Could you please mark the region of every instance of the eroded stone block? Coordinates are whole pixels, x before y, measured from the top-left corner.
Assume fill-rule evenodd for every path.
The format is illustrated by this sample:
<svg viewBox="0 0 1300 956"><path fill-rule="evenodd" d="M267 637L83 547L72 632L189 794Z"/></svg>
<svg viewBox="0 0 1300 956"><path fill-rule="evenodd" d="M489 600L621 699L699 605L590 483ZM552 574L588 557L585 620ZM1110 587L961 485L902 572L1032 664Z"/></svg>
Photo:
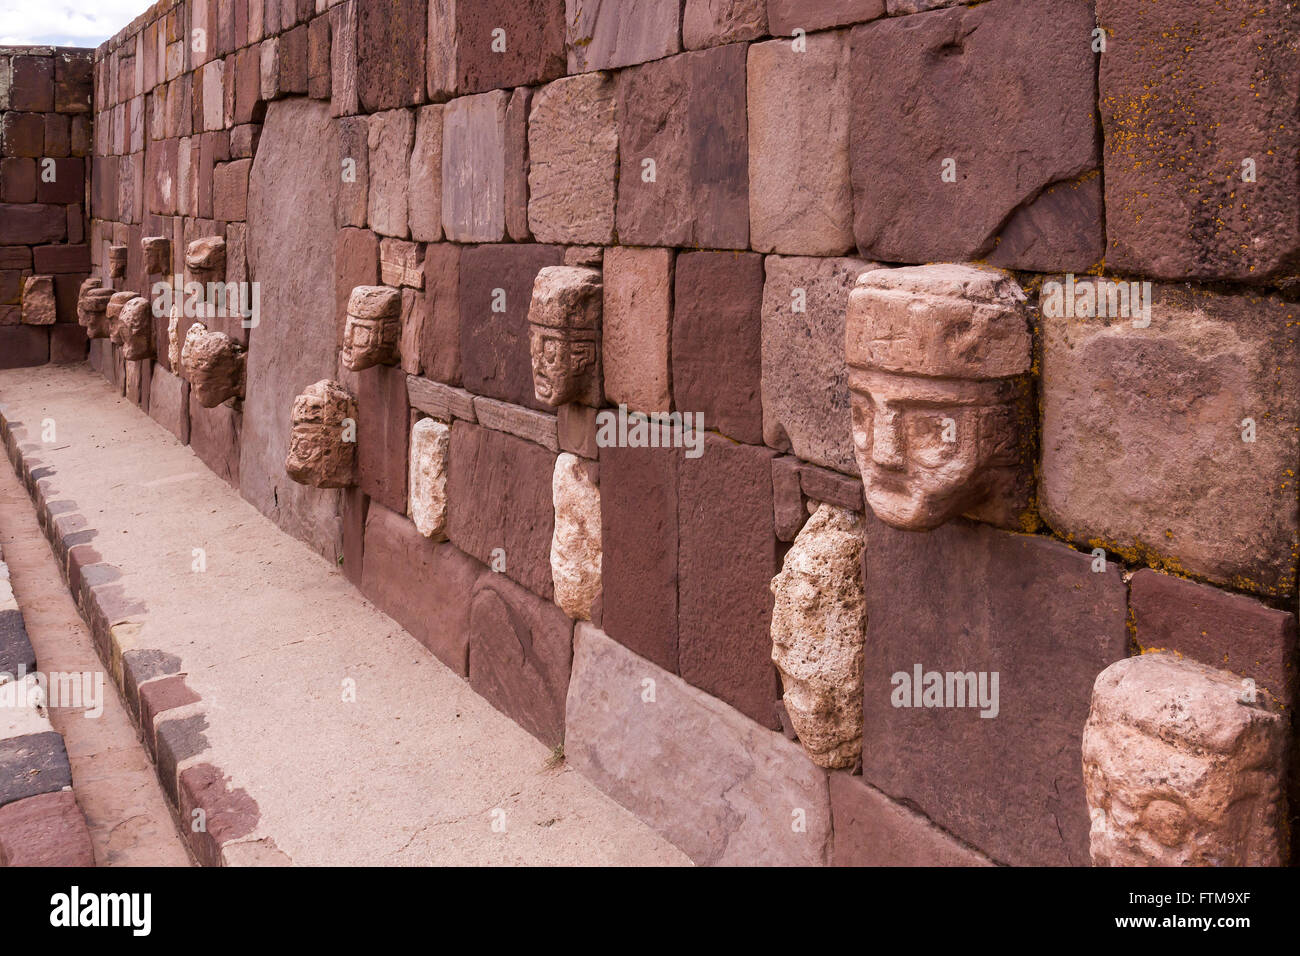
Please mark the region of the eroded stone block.
<svg viewBox="0 0 1300 956"><path fill-rule="evenodd" d="M750 40L767 34L767 0L685 0L682 22L682 36L685 49L692 50L740 41Z"/></svg>
<svg viewBox="0 0 1300 956"><path fill-rule="evenodd" d="M602 288L600 272L594 269L569 266L546 266L539 271L534 283L529 309L530 351L535 398L551 408L577 401L597 408L601 403L600 331L602 308Z"/></svg>
<svg viewBox="0 0 1300 956"><path fill-rule="evenodd" d="M862 574L863 525L861 515L821 503L797 536L770 588L776 600L772 617L772 658L782 679L785 708L805 750L816 765L831 768L850 768L858 758L862 739L862 675L866 614Z"/></svg>
<svg viewBox="0 0 1300 956"><path fill-rule="evenodd" d="M110 336L110 328L106 312L109 301L114 293L111 287L100 287L98 278L90 277L83 281L79 291L77 312L79 324L86 329L88 337L92 339L104 339Z"/></svg>
<svg viewBox="0 0 1300 956"><path fill-rule="evenodd" d="M421 418L412 428L410 443L410 471L408 483L409 514L419 532L426 537L442 540L446 540L447 506L447 475L451 428L448 423L432 418Z"/></svg>
<svg viewBox="0 0 1300 956"><path fill-rule="evenodd" d="M203 323L194 323L187 331L181 351L181 366L184 376L191 384L191 397L205 408L212 408L232 398L242 398L244 393L246 350L226 333L209 331Z"/></svg>
<svg viewBox="0 0 1300 956"><path fill-rule="evenodd" d="M1095 866L1277 866L1283 862L1286 844L1281 809L1281 781L1286 722L1260 700L1243 700L1243 682L1237 675L1166 654L1148 654L1114 663L1097 677L1082 743L1085 786L1091 820L1091 858Z"/></svg>
<svg viewBox="0 0 1300 956"><path fill-rule="evenodd" d="M154 357L153 313L151 303L143 297L137 296L124 303L118 318L122 329L121 337L122 354L125 361L134 362L148 360Z"/></svg>
<svg viewBox="0 0 1300 956"><path fill-rule="evenodd" d="M322 379L309 387L294 400L288 456L285 465L286 472L296 482L318 488L346 488L356 483L356 429L357 409L355 400L340 383Z"/></svg>
<svg viewBox="0 0 1300 956"><path fill-rule="evenodd" d="M506 116L510 95L508 91L497 91L458 98L445 105L443 117L442 170L442 226L448 239L457 242L496 242L504 239L505 219L505 138Z"/></svg>
<svg viewBox="0 0 1300 956"><path fill-rule="evenodd" d="M1028 386L1022 376L1029 371L1031 346L1023 292L1008 272L963 266L938 265L864 272L850 294L846 327L846 357L852 401L854 446L868 504L879 519L899 529L929 530L963 513L1005 527L1018 527L1029 502L1032 461L1027 447L1032 432L1027 411Z"/></svg>
<svg viewBox="0 0 1300 956"><path fill-rule="evenodd" d="M172 251L170 238L164 236L142 237L142 247L144 254L144 270L149 275L170 275L172 268Z"/></svg>
<svg viewBox="0 0 1300 956"><path fill-rule="evenodd" d="M662 58L680 51L680 31L681 5L679 0L565 0L568 72L573 74L632 65Z"/></svg>
<svg viewBox="0 0 1300 956"><path fill-rule="evenodd" d="M53 275L33 275L26 278L23 285L21 318L24 325L51 325L55 323L57 316Z"/></svg>
<svg viewBox="0 0 1300 956"><path fill-rule="evenodd" d="M127 247L123 245L110 245L108 250L109 272L111 278L119 279L125 277L127 265Z"/></svg>
<svg viewBox="0 0 1300 956"><path fill-rule="evenodd" d="M569 617L579 620L590 620L593 603L600 593L602 548L600 493L587 464L575 455L563 453L557 457L552 485L552 497L555 514L555 524L550 553L555 602Z"/></svg>
<svg viewBox="0 0 1300 956"><path fill-rule="evenodd" d="M674 250L661 248L646 249L617 246L609 249L604 257L603 279L604 283L602 355L605 394L610 402L624 404L636 411L669 411L671 407L669 352L671 337Z"/></svg>
<svg viewBox="0 0 1300 956"><path fill-rule="evenodd" d="M410 155L408 217L411 238L420 242L436 242L442 238L442 164L443 108L440 104L422 107L416 114L413 145Z"/></svg>
<svg viewBox="0 0 1300 956"><path fill-rule="evenodd" d="M202 283L224 280L226 264L226 243L223 236L204 236L189 243L186 248L185 259L186 268L195 281Z"/></svg>
<svg viewBox="0 0 1300 956"><path fill-rule="evenodd" d="M401 334L400 314L401 310L401 295L399 291L385 286L359 286L354 288L349 299L342 351L340 357L343 364L355 373L377 365L396 365Z"/></svg>
<svg viewBox="0 0 1300 956"><path fill-rule="evenodd" d="M415 124L412 111L398 109L372 115L368 122L368 220L370 229L382 235L404 238L408 235L409 174Z"/></svg>

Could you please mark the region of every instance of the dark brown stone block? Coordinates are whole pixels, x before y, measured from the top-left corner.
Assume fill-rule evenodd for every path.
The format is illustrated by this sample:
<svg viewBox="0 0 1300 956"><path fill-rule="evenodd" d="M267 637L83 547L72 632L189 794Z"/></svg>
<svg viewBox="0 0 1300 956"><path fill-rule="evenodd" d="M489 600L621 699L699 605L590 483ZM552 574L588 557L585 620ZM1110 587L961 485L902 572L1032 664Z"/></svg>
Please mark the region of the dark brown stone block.
<svg viewBox="0 0 1300 956"><path fill-rule="evenodd" d="M410 425L405 373L398 367L376 366L357 374L358 388L357 454L360 489L372 499L398 513L405 513L407 492L407 450Z"/></svg>
<svg viewBox="0 0 1300 956"><path fill-rule="evenodd" d="M680 411L703 413L706 427L743 442L759 444L763 443L761 391L761 317L764 276L762 256L747 252L698 252L679 254L676 262L671 356L674 407Z"/></svg>
<svg viewBox="0 0 1300 956"><path fill-rule="evenodd" d="M446 384L457 385L461 383L460 332L460 268L461 246L451 243L431 243L426 246L423 266L424 288L417 293L416 309L421 310L419 349L419 360L424 376Z"/></svg>
<svg viewBox="0 0 1300 956"><path fill-rule="evenodd" d="M489 244L464 248L460 255L459 307L462 374L464 387L473 392L510 403L550 411L535 396L529 347L528 314L535 277L543 267L562 264L562 247L531 244Z"/></svg>
<svg viewBox="0 0 1300 956"><path fill-rule="evenodd" d="M342 228L336 232L334 252L335 300L334 321L336 346L341 346L346 322L347 305L352 289L358 286L378 284L379 239L374 233L364 229Z"/></svg>
<svg viewBox="0 0 1300 956"><path fill-rule="evenodd" d="M470 93L542 83L564 75L566 71L564 0L477 0L456 5L455 43L458 71L457 92ZM504 51L495 52L492 45L497 37L504 43Z"/></svg>
<svg viewBox="0 0 1300 956"><path fill-rule="evenodd" d="M10 111L4 113L0 125L0 150L7 156L41 157L44 153L44 140L45 124L43 116L39 113Z"/></svg>
<svg viewBox="0 0 1300 956"><path fill-rule="evenodd" d="M308 28L308 93L312 98L323 99L331 99L330 19L327 14L312 19Z"/></svg>
<svg viewBox="0 0 1300 956"><path fill-rule="evenodd" d="M1094 574L1091 557L1050 539L1009 533L959 520L924 534L893 529L867 515L865 559L868 613L864 682L863 778L895 800L905 802L954 835L999 861L1015 865L1088 865L1090 823L1084 798L1080 746L1094 679L1101 670L1127 654L1125 585L1116 566ZM981 718L981 707L901 706L915 701L910 686L917 666L925 673L988 674L986 689L991 697L991 673L998 673L998 715Z"/></svg>
<svg viewBox="0 0 1300 956"><path fill-rule="evenodd" d="M89 341L84 330L79 325L63 323L50 327L50 362L66 364L78 363L86 360Z"/></svg>
<svg viewBox="0 0 1300 956"><path fill-rule="evenodd" d="M458 421L453 423L447 484L449 540L463 551L549 600L552 594L550 550L554 521L551 488L555 455L540 446L511 435Z"/></svg>
<svg viewBox="0 0 1300 956"><path fill-rule="evenodd" d="M357 5L357 47L356 64L359 101L363 111L370 112L417 104L424 100L425 78L425 44L427 24L426 0L393 0L393 2L362 2Z"/></svg>
<svg viewBox="0 0 1300 956"><path fill-rule="evenodd" d="M0 807L39 794L57 792L71 787L70 769L62 737L58 732L49 731L0 740Z"/></svg>
<svg viewBox="0 0 1300 956"><path fill-rule="evenodd" d="M54 62L52 57L36 55L14 55L11 60L11 84L9 92L9 109L38 112L49 112L54 110Z"/></svg>
<svg viewBox="0 0 1300 956"><path fill-rule="evenodd" d="M548 746L557 746L563 741L565 707L572 662L572 621L556 606L502 576L489 571L482 574L474 588L469 621L469 681L474 690Z"/></svg>
<svg viewBox="0 0 1300 956"><path fill-rule="evenodd" d="M61 241L66 235L66 214L63 206L39 204L16 204L0 203L0 244L27 244L31 245Z"/></svg>
<svg viewBox="0 0 1300 956"><path fill-rule="evenodd" d="M700 458L682 458L678 515L679 557L679 672L686 681L716 696L766 727L778 728L771 704L781 696L771 656L771 579L779 569L774 521L771 463L775 453L765 448L738 444L710 433ZM666 449L658 453L681 455L680 449Z"/></svg>
<svg viewBox="0 0 1300 956"><path fill-rule="evenodd" d="M0 326L0 368L17 368L41 365L49 361L50 349L49 343L50 335L49 328L42 326L14 325Z"/></svg>
<svg viewBox="0 0 1300 956"><path fill-rule="evenodd" d="M30 203L35 201L37 190L37 169L36 160L30 157L6 157L0 160L0 201L7 203Z"/></svg>
<svg viewBox="0 0 1300 956"><path fill-rule="evenodd" d="M36 187L38 203L69 204L80 201L84 195L85 187L85 167L84 160L80 158L60 158L53 161L50 174L52 178L47 180L45 175L38 176Z"/></svg>

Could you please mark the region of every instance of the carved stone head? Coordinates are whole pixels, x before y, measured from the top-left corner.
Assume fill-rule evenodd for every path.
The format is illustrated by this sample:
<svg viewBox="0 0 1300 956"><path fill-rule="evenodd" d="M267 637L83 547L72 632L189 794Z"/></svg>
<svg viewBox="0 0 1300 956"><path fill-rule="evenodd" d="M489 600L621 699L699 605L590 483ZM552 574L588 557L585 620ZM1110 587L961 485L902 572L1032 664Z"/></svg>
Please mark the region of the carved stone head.
<svg viewBox="0 0 1300 956"><path fill-rule="evenodd" d="M147 299L137 296L128 300L122 307L118 317L118 322L124 359L131 361L139 361L154 358L154 345L151 304Z"/></svg>
<svg viewBox="0 0 1300 956"><path fill-rule="evenodd" d="M218 236L207 236L194 240L187 245L185 256L185 264L194 281L205 283L224 280L226 261L226 249L225 238Z"/></svg>
<svg viewBox="0 0 1300 956"><path fill-rule="evenodd" d="M87 330L88 338L108 338L110 331L106 311L109 300L114 293L112 289L100 286L101 280L95 277L91 277L83 281L79 290L77 305L78 323Z"/></svg>
<svg viewBox="0 0 1300 956"><path fill-rule="evenodd" d="M126 303L139 296L137 292L125 290L116 292L110 296L106 309L106 317L110 338L114 345L124 346L124 331L122 327L120 315L122 310Z"/></svg>
<svg viewBox="0 0 1300 956"><path fill-rule="evenodd" d="M191 392L201 405L210 409L231 398L242 398L244 389L245 351L234 339L224 333L209 330L201 323L194 323L187 332L181 352L181 364L184 377L191 383Z"/></svg>
<svg viewBox="0 0 1300 956"><path fill-rule="evenodd" d="M599 270L577 266L553 266L542 268L535 279L529 311L530 349L535 395L538 400L554 408L575 401L598 407L601 403L600 339L602 312L602 278Z"/></svg>
<svg viewBox="0 0 1300 956"><path fill-rule="evenodd" d="M906 530L930 530L961 514L1011 528L1028 505L1030 462L1024 446L1033 436L1027 405L1031 342L1023 304L1026 297L1012 277L1000 270L946 264L870 271L861 275L850 295L846 326L846 351L852 406L852 436L868 505L884 523Z"/></svg>
<svg viewBox="0 0 1300 956"><path fill-rule="evenodd" d="M110 245L108 252L109 269L111 278L125 278L128 258L127 245Z"/></svg>
<svg viewBox="0 0 1300 956"><path fill-rule="evenodd" d="M378 365L389 365L397 363L401 330L401 294L399 290L384 286L358 286L352 290L348 304L342 351L342 362L351 371L360 371Z"/></svg>
<svg viewBox="0 0 1300 956"><path fill-rule="evenodd" d="M308 387L295 399L292 414L292 430L286 464L286 472L296 482L319 488L344 488L355 484L356 459L355 424L357 411L354 399L338 382L321 380Z"/></svg>
<svg viewBox="0 0 1300 956"><path fill-rule="evenodd" d="M167 237L143 237L141 241L144 253L145 269L148 275L161 275L169 273L171 269L171 240Z"/></svg>

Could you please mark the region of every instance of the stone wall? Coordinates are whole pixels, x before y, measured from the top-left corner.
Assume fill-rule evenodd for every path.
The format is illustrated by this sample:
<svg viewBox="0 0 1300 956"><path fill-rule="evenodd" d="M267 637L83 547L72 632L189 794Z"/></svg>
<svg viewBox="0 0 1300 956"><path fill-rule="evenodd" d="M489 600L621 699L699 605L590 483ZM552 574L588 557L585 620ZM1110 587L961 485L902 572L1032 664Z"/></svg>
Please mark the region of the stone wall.
<svg viewBox="0 0 1300 956"><path fill-rule="evenodd" d="M78 287L91 270L85 201L90 150L92 69L93 50L44 47L0 47L0 368L80 361L86 357L86 337L75 324Z"/></svg>
<svg viewBox="0 0 1300 956"><path fill-rule="evenodd" d="M258 284L260 315L203 319L244 367L235 397L204 405L180 359L192 315L153 314L153 358L130 362L108 337L91 342L94 366L266 514L339 564L352 581L493 703L704 862L1087 864L1103 797L1085 788L1081 746L1095 680L1109 665L1149 650L1170 650L1255 682L1262 706L1289 709L1294 689L1300 391L1294 278L1300 270L1296 24L1277 3L1237 15L1188 0L1138 6L1118 0L834 0L388 0L163 0L96 52L90 237L93 268L105 283L144 294L158 278L211 274L185 258L196 239L224 238L224 281ZM702 414L700 448L634 447L599 431L598 409ZM999 677L996 708L930 706L929 673ZM900 480L893 440L939 454L949 441L979 457L959 478L928 459ZM322 428L336 391L303 392L333 380L355 401L355 451ZM1082 305L1115 290L1098 276L1134 282L1131 315ZM552 339L568 397L556 405L547 371ZM144 237L168 239L165 262L146 263ZM1261 841L1286 852L1275 812ZM124 275L111 278L109 247L125 247ZM355 479L327 480L323 466L353 468ZM917 408L941 411L882 433Z"/></svg>

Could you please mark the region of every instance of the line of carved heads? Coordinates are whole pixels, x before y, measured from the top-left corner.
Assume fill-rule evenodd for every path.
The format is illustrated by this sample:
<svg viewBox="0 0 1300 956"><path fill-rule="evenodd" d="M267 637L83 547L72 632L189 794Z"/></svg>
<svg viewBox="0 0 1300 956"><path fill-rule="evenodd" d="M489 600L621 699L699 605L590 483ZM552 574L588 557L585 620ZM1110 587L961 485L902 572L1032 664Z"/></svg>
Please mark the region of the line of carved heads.
<svg viewBox="0 0 1300 956"><path fill-rule="evenodd" d="M309 386L295 398L292 411L290 443L286 461L286 472L295 482L318 488L346 488L356 483L356 425L357 409L355 399L340 383L329 380L321 380Z"/></svg>
<svg viewBox="0 0 1300 956"><path fill-rule="evenodd" d="M845 342L852 410L852 439L868 505L882 522L904 530L929 530L962 515L1004 527L1016 527L1030 502L1034 429L1028 377L1031 361L1031 342L1024 292L1008 273L995 269L949 264L873 270L860 275L849 297Z"/></svg>

